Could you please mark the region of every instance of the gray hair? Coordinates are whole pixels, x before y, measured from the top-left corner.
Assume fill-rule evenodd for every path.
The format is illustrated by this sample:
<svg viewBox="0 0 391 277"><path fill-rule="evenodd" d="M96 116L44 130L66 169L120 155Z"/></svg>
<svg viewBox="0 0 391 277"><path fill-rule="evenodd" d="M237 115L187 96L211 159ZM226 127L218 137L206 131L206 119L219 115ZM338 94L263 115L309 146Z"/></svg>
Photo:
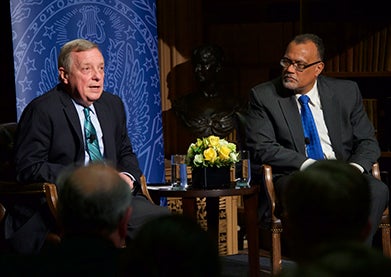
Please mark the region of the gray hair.
<svg viewBox="0 0 391 277"><path fill-rule="evenodd" d="M70 69L72 60L70 58L70 54L73 52L79 52L86 51L92 49L99 49L98 45L90 41L83 39L75 39L64 44L60 51L60 53L58 57L58 68L62 67L66 70L64 71L69 71ZM61 81L60 76L59 79Z"/></svg>
<svg viewBox="0 0 391 277"><path fill-rule="evenodd" d="M115 230L131 204L131 193L130 186L122 179L114 168L102 163L96 163L85 166L77 167L62 174L57 181L57 185L59 189L58 198L58 216L63 228L66 233L94 233L99 234L110 233Z"/></svg>

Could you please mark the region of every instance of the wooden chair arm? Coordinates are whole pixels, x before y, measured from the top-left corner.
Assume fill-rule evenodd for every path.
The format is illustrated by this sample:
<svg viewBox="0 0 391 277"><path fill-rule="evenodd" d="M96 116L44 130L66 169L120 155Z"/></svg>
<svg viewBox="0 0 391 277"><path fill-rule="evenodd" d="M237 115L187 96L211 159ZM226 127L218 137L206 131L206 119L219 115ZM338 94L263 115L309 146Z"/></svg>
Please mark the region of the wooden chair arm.
<svg viewBox="0 0 391 277"><path fill-rule="evenodd" d="M373 163L372 170L372 172L371 172L373 176L374 177L379 180L381 180L381 177L379 164L377 161L374 165Z"/></svg>
<svg viewBox="0 0 391 277"><path fill-rule="evenodd" d="M272 168L271 166L267 164L263 164L262 166L262 170L264 182L267 190L268 196L270 202L270 206L272 210L272 219L274 223L278 219L274 214L275 209L276 197L273 183ZM376 178L380 180L381 180L380 168L378 162L376 162L372 167L372 175ZM384 212L388 214L388 209Z"/></svg>
<svg viewBox="0 0 391 277"><path fill-rule="evenodd" d="M376 179L381 180L381 176L379 163L377 161L372 167L372 174ZM382 223L390 223L389 212L389 208L387 207L383 213Z"/></svg>
<svg viewBox="0 0 391 277"><path fill-rule="evenodd" d="M54 218L57 219L57 203L58 197L56 185L51 183L35 183L23 185L15 182L0 182L0 196L3 198L10 198L20 196L28 196L41 195L45 197L48 204L50 210Z"/></svg>
<svg viewBox="0 0 391 277"><path fill-rule="evenodd" d="M141 184L141 188L142 192L147 198L151 203L155 204L150 195L147 187L146 177L143 175L142 174L140 178Z"/></svg>
<svg viewBox="0 0 391 277"><path fill-rule="evenodd" d="M276 222L280 220L274 215L275 210L276 200L276 196L273 183L272 168L270 165L264 164L262 166L262 174L265 186L267 191L269 202L271 209L272 222Z"/></svg>
<svg viewBox="0 0 391 277"><path fill-rule="evenodd" d="M272 166L265 164L262 167L263 179L267 192L272 214L271 215L271 230L272 234L271 238L272 244L271 258L272 262L272 275L277 273L281 270L282 266L281 261L281 250L280 233L282 232L282 228L281 221L274 215L275 209L276 197L273 183L272 172ZM389 208L387 207L384 211L379 228L381 229L382 239L382 247L384 256L391 257L390 227L390 221ZM375 163L372 167L372 175L377 179L381 180L381 176L380 172L379 163Z"/></svg>
<svg viewBox="0 0 391 277"><path fill-rule="evenodd" d="M2 222L5 216L6 210L4 206L3 207L2 203L0 203L0 223Z"/></svg>
<svg viewBox="0 0 391 277"><path fill-rule="evenodd" d="M55 184L51 183L44 183L43 186L44 191L47 202L50 210L53 216L55 217L57 223L57 205L58 199L57 188Z"/></svg>

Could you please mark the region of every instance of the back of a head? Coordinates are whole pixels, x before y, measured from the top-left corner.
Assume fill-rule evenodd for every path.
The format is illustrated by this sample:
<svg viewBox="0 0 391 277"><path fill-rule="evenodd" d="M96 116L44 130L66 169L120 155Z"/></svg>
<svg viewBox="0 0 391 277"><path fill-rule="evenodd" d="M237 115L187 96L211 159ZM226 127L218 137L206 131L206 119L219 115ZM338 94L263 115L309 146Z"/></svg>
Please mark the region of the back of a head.
<svg viewBox="0 0 391 277"><path fill-rule="evenodd" d="M363 230L368 227L368 221L370 205L370 192L368 183L365 177L353 166L343 162L334 160L327 160L317 162L303 171L295 173L290 178L283 196L284 205L286 212L287 231L292 240L300 246L311 247L325 242L327 243L350 240L360 241L366 239L363 237Z"/></svg>
<svg viewBox="0 0 391 277"><path fill-rule="evenodd" d="M211 277L220 276L220 263L217 242L211 238L209 234L199 226L199 224L191 219L181 215L169 215L154 219L144 224L136 236L129 250L130 256L127 260L131 261L129 269L124 270L134 276L154 276L158 277L165 276L187 276L198 277L209 276Z"/></svg>
<svg viewBox="0 0 391 277"><path fill-rule="evenodd" d="M59 190L58 197L58 211L59 219L66 234L92 234L103 235L108 234L116 229L119 222L131 204L131 193L129 185L121 179L117 171L109 166L102 163L96 163L86 166L82 166L70 171L64 173L57 182Z"/></svg>
<svg viewBox="0 0 391 277"><path fill-rule="evenodd" d="M324 253L320 256L316 256L310 263L299 264L293 267L283 269L283 270L279 277L348 277L367 276L386 277L390 276L391 268L391 260L376 249L360 243L350 243L336 249L332 249Z"/></svg>

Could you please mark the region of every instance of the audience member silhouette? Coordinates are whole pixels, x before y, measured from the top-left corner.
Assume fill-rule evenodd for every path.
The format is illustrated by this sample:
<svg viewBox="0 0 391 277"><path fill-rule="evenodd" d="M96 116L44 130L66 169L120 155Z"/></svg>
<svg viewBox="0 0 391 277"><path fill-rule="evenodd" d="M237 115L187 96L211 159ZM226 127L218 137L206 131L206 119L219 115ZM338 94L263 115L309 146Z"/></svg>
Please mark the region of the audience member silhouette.
<svg viewBox="0 0 391 277"><path fill-rule="evenodd" d="M126 265L123 270L124 276L131 276L142 277L146 276L153 277L179 276L200 277L210 277L221 276L221 267L218 249L217 242L211 238L207 232L202 229L198 223L182 215L170 215L157 218L150 221L143 226L136 235L135 239L127 250L129 255L125 261L120 264Z"/></svg>
<svg viewBox="0 0 391 277"><path fill-rule="evenodd" d="M283 194L283 204L285 208L284 221L284 232L286 232L292 256L299 264L296 268L283 271L283 276L372 276L363 274L371 272L383 274L374 276L384 276L384 270L388 268L388 275L391 267L391 260L383 256L379 250L372 248L364 243L368 236L371 229L369 217L370 209L370 190L368 181L357 168L345 162L334 160L323 160L313 164L303 171L295 173L289 178Z"/></svg>
<svg viewBox="0 0 391 277"><path fill-rule="evenodd" d="M116 170L102 163L103 164L92 164L78 168L60 177L57 183L59 188L58 211L58 217L64 233L61 244L50 254L51 264L48 268L57 276L79 276L84 275L115 276L118 269L119 256L121 252L119 248L123 247L127 233L127 227L131 214L131 202L132 196L129 185L122 179Z"/></svg>
<svg viewBox="0 0 391 277"><path fill-rule="evenodd" d="M60 176L57 181L58 189L58 218L63 235L61 242L57 247L49 248L37 255L23 255L8 256L5 263L1 264L2 272L7 272L6 276L118 276L120 256L123 252L123 248L127 232L127 228L132 210L131 204L132 196L130 186L123 180L115 169L102 163L93 163L88 165L66 170Z"/></svg>
<svg viewBox="0 0 391 277"><path fill-rule="evenodd" d="M285 208L285 214L284 218L287 225L288 234L292 243L297 244L294 248L295 252L300 251L299 256L306 255L315 248L324 243L339 243L347 240L364 241L368 234L370 227L369 218L370 196L370 192L368 183L364 176L354 167L342 161L330 160L323 160L314 164L303 171L295 172L289 179L283 194L283 205Z"/></svg>
<svg viewBox="0 0 391 277"><path fill-rule="evenodd" d="M345 243L344 247L340 247L336 249L330 249L309 263L302 263L282 271L279 277L349 277L366 276L389 277L391 270L391 260L375 249L371 248L364 244L360 243Z"/></svg>

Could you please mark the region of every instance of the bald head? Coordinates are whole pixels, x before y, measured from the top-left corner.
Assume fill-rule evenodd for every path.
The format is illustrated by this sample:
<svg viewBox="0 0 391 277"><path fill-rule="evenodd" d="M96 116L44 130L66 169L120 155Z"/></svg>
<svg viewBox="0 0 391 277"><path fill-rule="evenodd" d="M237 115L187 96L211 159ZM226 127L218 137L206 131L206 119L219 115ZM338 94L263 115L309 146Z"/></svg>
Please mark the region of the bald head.
<svg viewBox="0 0 391 277"><path fill-rule="evenodd" d="M84 166L76 169L73 173L68 176L68 182L72 184L73 187L86 197L91 195L104 193L108 192L117 186L120 186L121 179L118 174L116 170L110 167L103 164L93 164L88 166Z"/></svg>
<svg viewBox="0 0 391 277"><path fill-rule="evenodd" d="M65 173L58 181L59 190L58 209L59 218L66 233L109 233L115 230L129 207L131 203L131 193L129 185L121 178L116 170L109 166L100 163L79 167L70 172Z"/></svg>

